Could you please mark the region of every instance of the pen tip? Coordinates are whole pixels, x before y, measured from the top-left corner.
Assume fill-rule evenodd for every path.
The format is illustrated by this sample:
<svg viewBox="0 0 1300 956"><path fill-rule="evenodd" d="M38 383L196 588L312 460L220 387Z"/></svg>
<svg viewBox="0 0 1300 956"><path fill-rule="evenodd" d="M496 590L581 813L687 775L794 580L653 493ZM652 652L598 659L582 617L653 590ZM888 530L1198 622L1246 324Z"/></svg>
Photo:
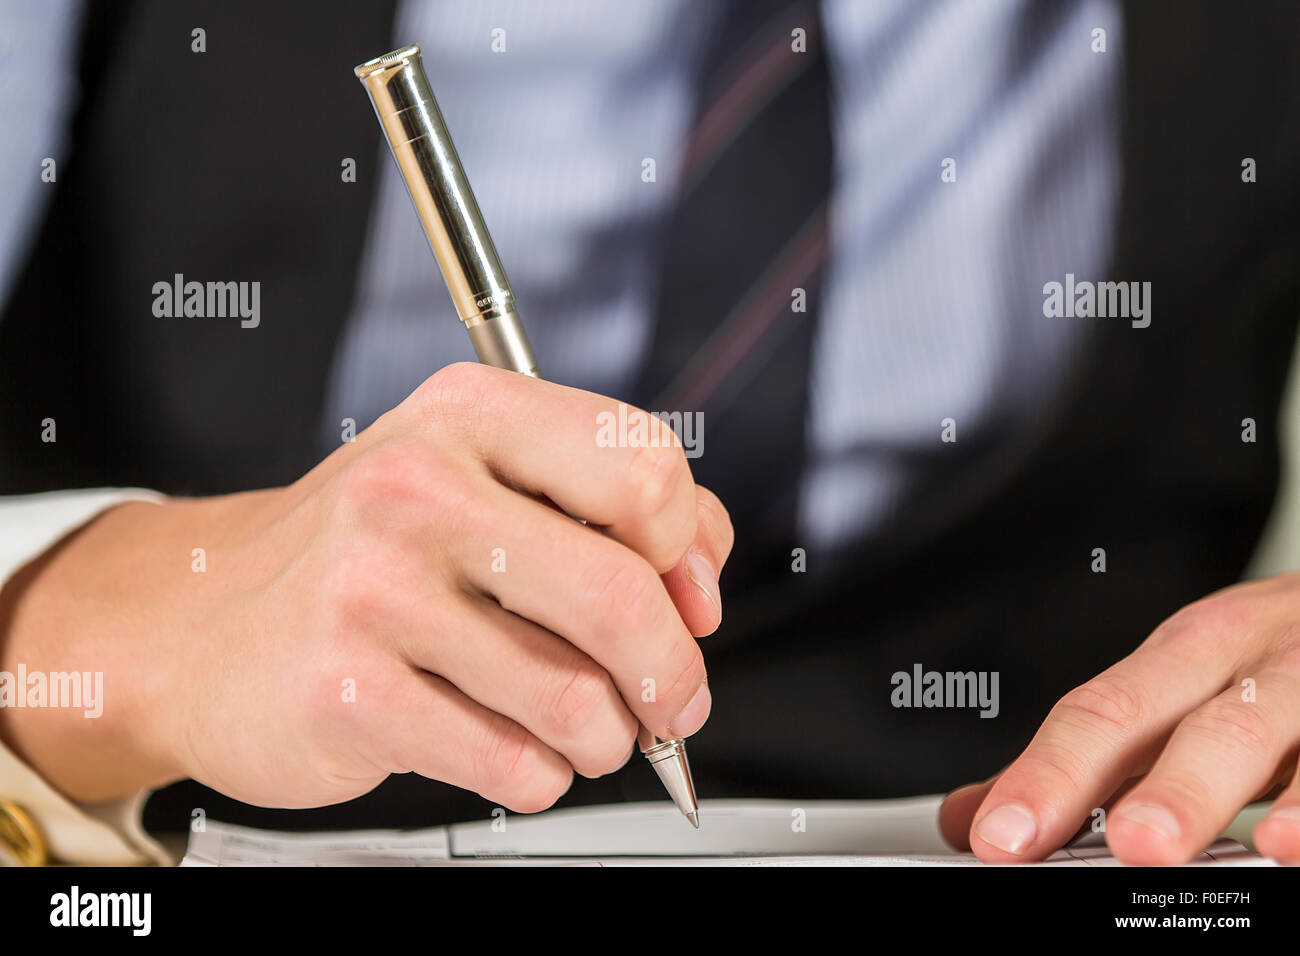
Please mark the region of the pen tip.
<svg viewBox="0 0 1300 956"><path fill-rule="evenodd" d="M700 827L698 816L698 811L689 811L686 815L694 828L698 830Z"/></svg>

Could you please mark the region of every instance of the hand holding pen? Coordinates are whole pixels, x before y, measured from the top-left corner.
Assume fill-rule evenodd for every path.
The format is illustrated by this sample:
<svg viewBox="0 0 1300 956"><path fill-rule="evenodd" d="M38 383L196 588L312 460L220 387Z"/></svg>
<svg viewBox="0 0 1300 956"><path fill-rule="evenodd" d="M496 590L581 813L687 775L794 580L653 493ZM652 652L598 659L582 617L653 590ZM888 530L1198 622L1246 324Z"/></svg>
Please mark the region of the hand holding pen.
<svg viewBox="0 0 1300 956"><path fill-rule="evenodd" d="M670 743L702 727L711 702L696 637L712 632L720 621L716 576L731 550L732 528L717 498L694 484L682 449L665 440L656 447L600 447L595 439L599 417L620 411L614 400L485 365L460 362L438 371L397 406L290 485L224 496L125 503L109 510L69 538L28 574L0 652L0 670L62 671L69 661L94 661L113 697L98 720L69 708L0 708L0 738L73 801L97 803L190 777L241 801L297 809L345 801L370 791L392 773L412 772L459 786L515 811L544 810L569 788L574 772L594 778L624 765L643 726ZM521 353L525 340L492 338L499 326L481 323L479 346Z"/></svg>
<svg viewBox="0 0 1300 956"><path fill-rule="evenodd" d="M412 44L359 65L354 71L365 86L456 308L481 363L540 378L535 357L515 308L515 299L423 69L419 47ZM678 808L694 827L699 828L698 806L681 725L693 722L682 716L663 733L652 724L640 727L636 740ZM697 584L719 612L715 568L706 561L703 575L695 575ZM667 433L648 445L678 447L667 426L638 411L648 428ZM684 713L707 714L709 691L704 684ZM654 697L656 681L651 677L642 681L641 698ZM712 582L709 587L699 583L700 576Z"/></svg>

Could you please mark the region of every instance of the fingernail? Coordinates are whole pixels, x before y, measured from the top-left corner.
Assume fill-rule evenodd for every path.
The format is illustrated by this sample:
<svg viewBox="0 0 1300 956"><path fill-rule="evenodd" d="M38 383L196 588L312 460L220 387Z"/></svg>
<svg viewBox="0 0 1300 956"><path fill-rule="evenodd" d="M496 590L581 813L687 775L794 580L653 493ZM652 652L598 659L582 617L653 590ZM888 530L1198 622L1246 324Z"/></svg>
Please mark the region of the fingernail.
<svg viewBox="0 0 1300 956"><path fill-rule="evenodd" d="M1037 823L1032 813L1022 806L1014 804L1007 804L997 808L982 818L975 827L975 834L983 841L1008 853L1019 854L1031 844L1037 834Z"/></svg>
<svg viewBox="0 0 1300 956"><path fill-rule="evenodd" d="M1147 804L1140 804L1123 808L1117 815L1119 819L1125 819L1146 827L1152 830L1169 841L1176 841L1180 835L1180 826L1173 814L1163 807Z"/></svg>
<svg viewBox="0 0 1300 956"><path fill-rule="evenodd" d="M721 604L720 591L718 583L718 573L711 561L700 551L691 551L687 556L684 564L684 568L689 579L702 591L713 606L721 619Z"/></svg>
<svg viewBox="0 0 1300 956"><path fill-rule="evenodd" d="M711 696L707 683L703 683L680 713L670 722L669 731L674 737L687 737L697 732L705 724L711 708Z"/></svg>

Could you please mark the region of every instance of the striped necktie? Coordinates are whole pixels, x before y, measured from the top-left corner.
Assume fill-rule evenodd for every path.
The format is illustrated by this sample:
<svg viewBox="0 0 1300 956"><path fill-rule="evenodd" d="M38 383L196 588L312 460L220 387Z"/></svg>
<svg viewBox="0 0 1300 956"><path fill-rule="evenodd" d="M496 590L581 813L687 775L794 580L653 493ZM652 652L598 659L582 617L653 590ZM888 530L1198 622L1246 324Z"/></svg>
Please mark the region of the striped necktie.
<svg viewBox="0 0 1300 956"><path fill-rule="evenodd" d="M653 412L702 413L702 454L691 462L696 481L716 492L729 510L738 538L726 572L728 590L739 592L789 570L799 479L803 463L809 365L827 246L827 209L832 161L828 75L816 0L729 0L704 56L698 105L681 164L680 191L669 218L655 329L636 395L637 403Z"/></svg>

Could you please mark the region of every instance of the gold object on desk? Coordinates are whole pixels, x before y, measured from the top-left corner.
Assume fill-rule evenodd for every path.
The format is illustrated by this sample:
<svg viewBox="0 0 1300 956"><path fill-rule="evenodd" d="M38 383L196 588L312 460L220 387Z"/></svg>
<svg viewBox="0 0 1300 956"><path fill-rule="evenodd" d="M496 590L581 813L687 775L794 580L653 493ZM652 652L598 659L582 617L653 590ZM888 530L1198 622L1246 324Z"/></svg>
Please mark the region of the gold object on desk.
<svg viewBox="0 0 1300 956"><path fill-rule="evenodd" d="M33 819L18 804L0 798L0 847L24 866L44 866L49 858L47 846Z"/></svg>

